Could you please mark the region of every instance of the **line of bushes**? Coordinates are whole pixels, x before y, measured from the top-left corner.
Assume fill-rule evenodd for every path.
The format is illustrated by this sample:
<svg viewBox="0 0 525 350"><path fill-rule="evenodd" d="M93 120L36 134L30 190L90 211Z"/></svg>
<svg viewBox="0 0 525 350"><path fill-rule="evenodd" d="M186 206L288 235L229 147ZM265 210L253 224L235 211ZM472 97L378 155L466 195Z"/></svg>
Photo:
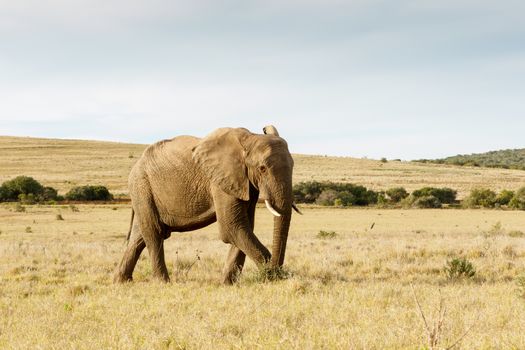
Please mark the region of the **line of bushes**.
<svg viewBox="0 0 525 350"><path fill-rule="evenodd" d="M293 193L295 202L300 203L313 203L326 206L359 206L378 205L382 206L395 205L399 205L423 208L438 208L445 204L451 204L456 203L456 198L457 192L449 188L443 188L425 187L415 191L410 194L402 187L391 188L386 191L374 191L360 185L344 183L310 181L296 184L293 188Z"/></svg>
<svg viewBox="0 0 525 350"><path fill-rule="evenodd" d="M32 177L24 176L19 176L4 182L0 187L0 202L10 202L19 201L25 204L29 204L61 201L65 200L78 201L105 201L112 200L113 196L106 187L102 186L90 186L92 185L74 187L63 196L59 195L57 190L51 187L44 186Z"/></svg>
<svg viewBox="0 0 525 350"><path fill-rule="evenodd" d="M441 208L445 205L461 206L467 208L487 208L504 207L525 210L525 187L515 191L503 190L498 194L491 190L481 188L473 189L469 195L461 202L457 200L457 191L450 188L423 187L410 193L403 187L391 188L385 191L374 191L360 185L329 182L310 181L298 183L292 187L295 203L314 203L319 205L344 207L349 206L364 206L375 205L383 207L428 208Z"/></svg>
<svg viewBox="0 0 525 350"><path fill-rule="evenodd" d="M498 194L490 189L482 188L477 188L472 190L468 197L465 198L462 203L465 208L490 208L507 207L521 210L525 210L525 186L515 191L503 190Z"/></svg>

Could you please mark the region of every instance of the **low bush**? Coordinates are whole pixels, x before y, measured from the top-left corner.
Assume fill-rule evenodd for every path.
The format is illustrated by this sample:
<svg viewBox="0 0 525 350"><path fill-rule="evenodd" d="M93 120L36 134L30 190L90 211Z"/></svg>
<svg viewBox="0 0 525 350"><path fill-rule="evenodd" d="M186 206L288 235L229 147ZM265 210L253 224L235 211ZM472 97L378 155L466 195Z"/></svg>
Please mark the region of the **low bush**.
<svg viewBox="0 0 525 350"><path fill-rule="evenodd" d="M389 199L392 203L398 203L404 199L409 196L409 194L404 187L397 187L389 189L385 192Z"/></svg>
<svg viewBox="0 0 525 350"><path fill-rule="evenodd" d="M20 201L26 204L33 204L37 202L53 200L57 200L57 191L51 187L45 187L32 177L24 176L19 176L4 182L0 187L0 201Z"/></svg>
<svg viewBox="0 0 525 350"><path fill-rule="evenodd" d="M293 186L293 193L295 202L300 203L315 203L321 205L328 205L349 206L353 205L364 206L377 203L377 193L363 186L351 184L328 182L323 182L312 181L308 182L302 182Z"/></svg>
<svg viewBox="0 0 525 350"><path fill-rule="evenodd" d="M113 196L105 186L94 186L88 185L86 186L81 186L72 188L65 196L66 200L85 201L109 200L113 200Z"/></svg>
<svg viewBox="0 0 525 350"><path fill-rule="evenodd" d="M449 188L424 187L424 188L419 189L412 192L412 196L416 198L432 196L436 198L443 204L452 204L456 202L457 191Z"/></svg>
<svg viewBox="0 0 525 350"><path fill-rule="evenodd" d="M476 188L472 189L468 197L465 198L463 202L463 206L469 208L483 207L484 208L491 208L495 206L496 202L496 197L497 197L495 192L489 189L483 188Z"/></svg>
<svg viewBox="0 0 525 350"><path fill-rule="evenodd" d="M464 258L455 258L447 262L444 268L445 273L448 279L452 280L456 280L464 278L472 278L475 276L476 272L471 262Z"/></svg>
<svg viewBox="0 0 525 350"><path fill-rule="evenodd" d="M497 195L496 199L496 203L502 206L507 205L508 205L514 196L516 194L512 191L508 190L503 190Z"/></svg>
<svg viewBox="0 0 525 350"><path fill-rule="evenodd" d="M430 195L426 196L418 197L412 197L412 201L411 206L415 208L442 208L442 203L437 197Z"/></svg>
<svg viewBox="0 0 525 350"><path fill-rule="evenodd" d="M516 192L511 200L510 199L509 206L512 208L523 210L525 210L525 187L523 187L516 191Z"/></svg>

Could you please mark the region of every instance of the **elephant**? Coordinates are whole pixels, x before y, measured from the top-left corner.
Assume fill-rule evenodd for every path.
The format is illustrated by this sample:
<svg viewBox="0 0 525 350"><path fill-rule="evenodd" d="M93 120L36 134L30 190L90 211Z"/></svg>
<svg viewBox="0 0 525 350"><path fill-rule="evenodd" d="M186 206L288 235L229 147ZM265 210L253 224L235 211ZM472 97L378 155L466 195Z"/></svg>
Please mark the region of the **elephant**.
<svg viewBox="0 0 525 350"><path fill-rule="evenodd" d="M115 282L132 281L133 270L142 251L147 247L152 267L152 273L155 278L166 282L170 281L165 261L163 241L171 236L171 232L184 232L200 229L218 221L219 238L230 246L222 274L222 283L231 285L237 281L247 256L253 260L260 269L279 269L283 264L291 218L292 208L300 213L293 202L292 187L293 160L286 141L280 137L275 127L270 125L263 128L264 134L255 134L244 128L219 128L202 139L191 136L180 136L167 140L160 141L148 147L132 168L128 180L132 209L126 249L113 277ZM273 239L271 253L259 240L254 233L254 214L260 196L274 217Z"/></svg>

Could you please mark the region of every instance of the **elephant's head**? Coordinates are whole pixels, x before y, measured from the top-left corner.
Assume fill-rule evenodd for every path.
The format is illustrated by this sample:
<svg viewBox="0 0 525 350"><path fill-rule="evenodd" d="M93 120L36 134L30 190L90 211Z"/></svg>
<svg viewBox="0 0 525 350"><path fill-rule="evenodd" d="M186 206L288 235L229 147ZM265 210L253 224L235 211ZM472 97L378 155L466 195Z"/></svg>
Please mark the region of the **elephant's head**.
<svg viewBox="0 0 525 350"><path fill-rule="evenodd" d="M219 187L225 192L241 201L256 200L250 197L250 185L258 190L260 198L264 200L268 209L275 215L271 263L271 267L277 267L283 264L290 221L293 204L292 185L293 160L288 149L286 141L280 137L275 127L268 126L264 128L265 134L254 134L243 128L221 128L204 138L193 150L193 158L204 170L208 175L212 183Z"/></svg>

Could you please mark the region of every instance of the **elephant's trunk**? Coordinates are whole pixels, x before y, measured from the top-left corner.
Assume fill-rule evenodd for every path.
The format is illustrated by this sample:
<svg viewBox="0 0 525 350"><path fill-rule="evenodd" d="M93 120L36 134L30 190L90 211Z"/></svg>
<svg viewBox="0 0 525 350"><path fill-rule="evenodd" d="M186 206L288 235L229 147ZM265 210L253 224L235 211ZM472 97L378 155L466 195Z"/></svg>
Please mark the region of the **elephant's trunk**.
<svg viewBox="0 0 525 350"><path fill-rule="evenodd" d="M288 234L290 225L292 205L292 198L291 183L290 186L285 186L285 190L281 194L275 202L276 208L280 215L281 216L274 216L274 226L272 247L271 268L276 268L282 266L284 262Z"/></svg>
<svg viewBox="0 0 525 350"><path fill-rule="evenodd" d="M283 214L279 217L274 217L274 228L272 248L271 267L276 268L282 266L284 262L288 233L290 224L291 214L291 210L288 210L288 212Z"/></svg>

